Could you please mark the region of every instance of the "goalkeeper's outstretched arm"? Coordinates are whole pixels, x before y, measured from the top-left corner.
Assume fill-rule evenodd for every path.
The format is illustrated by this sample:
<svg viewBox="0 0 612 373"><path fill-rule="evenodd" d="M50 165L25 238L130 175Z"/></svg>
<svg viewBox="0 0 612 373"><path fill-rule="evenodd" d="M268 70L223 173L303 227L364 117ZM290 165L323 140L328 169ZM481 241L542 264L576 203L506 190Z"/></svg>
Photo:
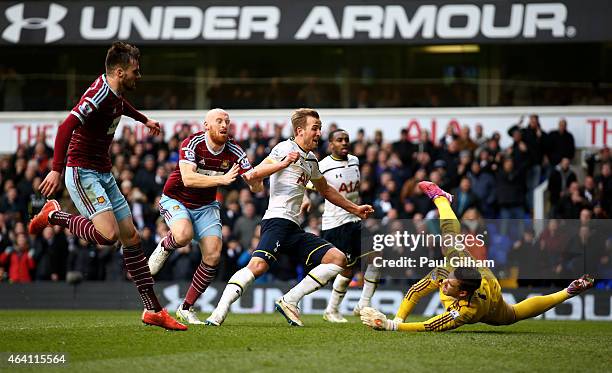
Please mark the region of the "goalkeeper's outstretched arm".
<svg viewBox="0 0 612 373"><path fill-rule="evenodd" d="M361 311L361 319L364 324L377 330L398 331L414 332L435 331L445 331L455 329L464 324L462 315L458 311L454 310L449 311L431 318L423 322L416 322L404 323L394 320L388 320L384 314L372 308L367 307Z"/></svg>
<svg viewBox="0 0 612 373"><path fill-rule="evenodd" d="M440 281L448 276L448 271L443 268L435 268L425 277L411 287L406 294L396 314L394 321L400 322L404 322L407 317L412 311L421 298L440 288Z"/></svg>

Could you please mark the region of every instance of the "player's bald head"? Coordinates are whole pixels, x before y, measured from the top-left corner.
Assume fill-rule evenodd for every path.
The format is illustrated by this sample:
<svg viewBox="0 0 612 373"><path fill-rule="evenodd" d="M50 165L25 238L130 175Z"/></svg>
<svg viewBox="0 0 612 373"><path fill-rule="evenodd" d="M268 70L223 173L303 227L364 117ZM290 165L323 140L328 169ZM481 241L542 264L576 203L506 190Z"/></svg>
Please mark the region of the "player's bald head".
<svg viewBox="0 0 612 373"><path fill-rule="evenodd" d="M210 139L212 139L214 143L220 145L226 142L228 138L230 123L229 114L222 109L216 108L207 112L204 123L204 127L208 134Z"/></svg>
<svg viewBox="0 0 612 373"><path fill-rule="evenodd" d="M214 122L214 118L218 116L227 116L229 119L229 114L224 110L220 108L215 108L208 111L205 117L205 123L209 123Z"/></svg>

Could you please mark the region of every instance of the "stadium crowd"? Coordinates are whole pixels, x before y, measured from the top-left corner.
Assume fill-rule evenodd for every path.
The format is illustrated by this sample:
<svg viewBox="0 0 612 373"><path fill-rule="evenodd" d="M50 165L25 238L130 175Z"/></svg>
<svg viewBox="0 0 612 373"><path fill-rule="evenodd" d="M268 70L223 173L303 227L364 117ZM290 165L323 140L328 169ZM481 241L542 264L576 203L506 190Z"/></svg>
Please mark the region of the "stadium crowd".
<svg viewBox="0 0 612 373"><path fill-rule="evenodd" d="M574 272L588 270L599 278L612 278L612 245L605 219L612 215L612 161L609 148L601 149L587 157L586 167L572 166L576 153L572 134L567 131L567 124L561 119L557 130L546 133L541 129L537 115L531 115L527 123L514 125L507 132L485 137L480 126L472 134L467 126L455 134L450 126L442 137L433 141L425 130L416 144L409 141L407 131L402 129L399 142L385 142L383 131L377 130L373 138L366 138L363 129L352 139L351 152L360 159L361 180L360 187L361 200L375 207L375 223L392 228L394 220L405 219L411 221L415 228L431 229L423 219L436 218L434 204L416 187L419 181L429 179L454 194L453 209L464 222L463 229L470 232L489 230L488 240L484 245L467 247L476 259L495 259L497 275L523 285L547 285L551 281L539 281L526 273L538 273L542 279L573 278ZM42 281L103 281L127 279L120 251L114 247L94 246L76 238L67 230L56 226L47 228L37 237L27 236L27 222L46 203L37 188L51 166L53 151L40 135L32 146L20 146L14 154L0 157L0 281L19 282ZM112 171L122 192L129 202L135 223L141 234L145 252L148 256L169 229L159 215L158 203L166 179L176 166L179 144L190 134L191 126L186 124L166 143L161 135L140 141L130 127L124 127L122 135L111 145ZM218 200L222 202L223 252L217 280L225 281L239 268L246 264L258 242L260 220L267 206L267 191L253 195L241 179L218 192ZM199 249L193 243L173 253L157 280L189 281L200 261ZM277 126L272 137L266 138L260 128L251 128L248 139L241 143L254 166L262 161L274 145L284 140L281 127ZM530 222L535 187L545 180L549 181L549 218L540 234L536 234ZM291 280L303 276L301 265L281 256L278 265L258 281ZM309 194L313 207L302 223L306 231L320 234L323 200L314 191ZM75 211L63 188L57 197L65 208ZM328 141L320 141L319 160L327 154ZM512 144L504 149L500 145L501 136L511 136ZM428 256L440 258L440 248L429 248ZM406 273L407 277L416 278L423 273ZM332 123L326 133L338 127ZM498 226L487 219L499 219Z"/></svg>

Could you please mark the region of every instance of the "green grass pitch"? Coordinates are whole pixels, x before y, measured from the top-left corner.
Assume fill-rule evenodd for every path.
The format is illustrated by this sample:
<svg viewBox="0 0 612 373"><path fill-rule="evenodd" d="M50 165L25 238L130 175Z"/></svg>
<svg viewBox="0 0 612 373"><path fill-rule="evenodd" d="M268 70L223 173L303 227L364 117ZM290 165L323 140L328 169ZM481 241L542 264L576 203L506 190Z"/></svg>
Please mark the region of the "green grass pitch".
<svg viewBox="0 0 612 373"><path fill-rule="evenodd" d="M65 352L69 354L68 366L55 369L41 366L23 366L16 370L0 363L2 371L27 371L124 372L191 371L210 372L233 371L322 372L330 370L344 372L437 372L479 371L514 372L540 371L553 372L610 372L612 364L612 322L539 321L525 321L511 326L495 327L478 324L464 327L452 332L440 333L420 333L376 332L361 325L356 317L349 317L349 324L333 325L324 322L320 316L304 316L305 328L290 327L280 315L230 315L222 327L192 326L188 332L168 332L161 329L142 325L137 311L0 311L0 352Z"/></svg>

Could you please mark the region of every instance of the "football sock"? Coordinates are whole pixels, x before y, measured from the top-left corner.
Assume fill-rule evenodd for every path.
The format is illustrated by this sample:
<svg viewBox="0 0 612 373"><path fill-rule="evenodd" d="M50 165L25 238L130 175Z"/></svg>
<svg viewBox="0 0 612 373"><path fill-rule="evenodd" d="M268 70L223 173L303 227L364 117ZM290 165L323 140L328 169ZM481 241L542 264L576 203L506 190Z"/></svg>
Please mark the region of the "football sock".
<svg viewBox="0 0 612 373"><path fill-rule="evenodd" d="M183 246L178 244L173 236L171 231L169 231L167 235L162 240L161 245L165 250L170 251L174 250Z"/></svg>
<svg viewBox="0 0 612 373"><path fill-rule="evenodd" d="M350 278L345 277L341 274L338 274L333 282L333 286L331 295L328 303L326 311L329 312L337 312L339 306L343 299L346 294L348 286L351 280Z"/></svg>
<svg viewBox="0 0 612 373"><path fill-rule="evenodd" d="M369 264L366 269L363 280L364 280L363 288L358 305L361 308L370 306L371 299L378 285L381 273L380 272L380 268L378 268L372 264Z"/></svg>
<svg viewBox="0 0 612 373"><path fill-rule="evenodd" d="M220 300L215 311L219 310L226 314L231 304L237 300L248 287L252 284L255 279L255 276L246 266L238 271L232 276L223 292Z"/></svg>
<svg viewBox="0 0 612 373"><path fill-rule="evenodd" d="M189 309L196 301L200 296L207 288L210 284L216 275L217 267L210 266L203 262L201 262L193 276L192 282L189 288L182 307L185 310Z"/></svg>
<svg viewBox="0 0 612 373"><path fill-rule="evenodd" d="M67 228L77 237L83 239L92 244L105 245L112 245L116 242L110 240L98 232L91 220L79 215L70 214L63 211L54 211L48 215L48 222L53 225L58 225L62 227Z"/></svg>
<svg viewBox="0 0 612 373"><path fill-rule="evenodd" d="M547 295L529 298L512 306L515 314L515 322L537 316L543 313L571 297L565 289L555 293Z"/></svg>
<svg viewBox="0 0 612 373"><path fill-rule="evenodd" d="M327 284L331 279L342 271L342 267L335 264L328 263L326 264L320 264L309 272L306 277L282 297L285 301L297 307L297 305L304 296L311 293Z"/></svg>
<svg viewBox="0 0 612 373"><path fill-rule="evenodd" d="M123 247L123 254L124 260L127 270L136 286L138 290L144 305L147 310L153 310L158 313L162 308L155 294L153 287L154 282L149 269L148 263L140 244L139 244L128 247Z"/></svg>
<svg viewBox="0 0 612 373"><path fill-rule="evenodd" d="M439 213L440 224L441 230L443 234L456 234L460 233L460 224L454 212L453 211L449 202L445 197L440 196L434 199L433 201L437 208Z"/></svg>

